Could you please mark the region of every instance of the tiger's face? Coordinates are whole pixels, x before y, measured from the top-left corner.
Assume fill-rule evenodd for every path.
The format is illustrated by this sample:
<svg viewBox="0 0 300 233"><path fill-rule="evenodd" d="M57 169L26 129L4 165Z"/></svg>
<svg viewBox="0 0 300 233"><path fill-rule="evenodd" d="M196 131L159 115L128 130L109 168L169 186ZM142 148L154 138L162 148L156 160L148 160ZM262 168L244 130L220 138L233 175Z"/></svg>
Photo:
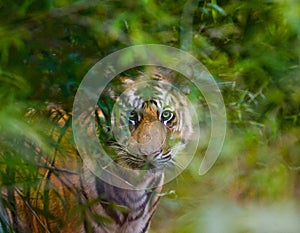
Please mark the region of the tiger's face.
<svg viewBox="0 0 300 233"><path fill-rule="evenodd" d="M177 119L175 112L170 109L160 109L156 101L154 100L149 100L144 102L141 109L135 109L129 114L128 121L130 132L130 136L127 145L128 158L126 159L134 166L140 167L143 166L161 166L168 162L172 157L172 151L167 139L173 131L176 125Z"/></svg>
<svg viewBox="0 0 300 233"><path fill-rule="evenodd" d="M119 108L113 115L113 121L112 125L115 125L115 132L118 140L113 146L116 152L115 162L123 166L133 169L141 169L162 168L174 164L174 158L178 150L183 148L188 137L192 130L191 123L191 116L190 116L186 98L180 94L178 90L164 82L159 81L150 81L137 84L129 88L118 100L117 104Z"/></svg>

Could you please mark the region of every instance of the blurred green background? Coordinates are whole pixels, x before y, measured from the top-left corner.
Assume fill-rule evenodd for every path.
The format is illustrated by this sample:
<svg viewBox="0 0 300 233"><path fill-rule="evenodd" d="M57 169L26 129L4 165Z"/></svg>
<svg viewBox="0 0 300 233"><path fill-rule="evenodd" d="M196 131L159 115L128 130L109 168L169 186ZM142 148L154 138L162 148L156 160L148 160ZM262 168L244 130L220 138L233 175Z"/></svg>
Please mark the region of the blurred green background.
<svg viewBox="0 0 300 233"><path fill-rule="evenodd" d="M220 85L227 111L227 134L221 155L213 168L204 176L197 175L200 162L196 159L178 178L164 188L166 194L162 199L152 224L151 233L181 232L220 233L300 233L300 210L299 206L300 186L300 21L300 4L298 0L260 0L244 1L240 0L184 1L157 0L123 1L22 0L0 1L0 189L19 186L26 187L36 184L37 170L31 146L24 146L24 136L31 145L37 145L47 151L57 146L48 135L47 130L51 124L45 115L43 119L25 118L26 113L42 109L46 103L60 104L67 112L71 111L75 90L87 71L99 60L109 54L127 46L150 43L164 44L187 50L205 65ZM13 208L3 194L1 198L6 207ZM203 155L205 145L200 144L198 152ZM191 22L187 16L193 16Z"/></svg>

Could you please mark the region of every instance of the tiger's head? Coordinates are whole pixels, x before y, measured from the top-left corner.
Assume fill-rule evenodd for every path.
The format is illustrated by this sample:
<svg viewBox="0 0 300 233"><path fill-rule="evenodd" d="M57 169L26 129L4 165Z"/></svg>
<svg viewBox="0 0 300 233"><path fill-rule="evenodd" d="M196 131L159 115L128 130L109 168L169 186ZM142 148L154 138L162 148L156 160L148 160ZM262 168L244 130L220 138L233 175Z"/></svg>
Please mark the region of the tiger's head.
<svg viewBox="0 0 300 233"><path fill-rule="evenodd" d="M190 111L191 110L187 99L178 88L169 83L164 80L151 80L132 83L117 99L112 114L112 125L113 131L116 141L112 147L115 151L114 161L118 164L131 169L141 169L162 168L172 165L177 165L174 161L175 155L186 146L187 141L192 132L192 125Z"/></svg>

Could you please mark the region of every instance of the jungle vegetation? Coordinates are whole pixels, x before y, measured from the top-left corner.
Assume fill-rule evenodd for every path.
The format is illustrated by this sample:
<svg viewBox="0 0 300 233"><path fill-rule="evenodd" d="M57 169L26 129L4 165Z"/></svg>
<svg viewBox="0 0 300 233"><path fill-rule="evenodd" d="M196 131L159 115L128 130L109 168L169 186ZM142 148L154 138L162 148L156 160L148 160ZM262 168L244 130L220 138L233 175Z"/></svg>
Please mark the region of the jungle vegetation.
<svg viewBox="0 0 300 233"><path fill-rule="evenodd" d="M37 145L46 152L62 146L53 141L47 133L53 123L46 114L40 114L39 119L27 117L30 111L42 111L48 102L63 106L66 112L70 112L77 87L88 70L103 57L128 46L143 44L161 44L175 47L189 52L205 65L220 86L227 112L227 133L221 154L213 168L203 176L198 175L199 162L206 146L200 143L198 150L199 155L178 178L164 187L165 192L152 224L151 233L186 233L190 232L223 233L298 233L300 228L299 218L300 176L300 5L298 0L254 0L250 1L234 0L182 0L176 1L164 0L115 1L67 0L0 0L0 191L15 187L25 191L36 184L39 174L32 147L27 145ZM7 208L13 208L6 196L1 194L1 204ZM185 20L187 15L192 16L190 21ZM1 224L5 226L5 219L0 219Z"/></svg>

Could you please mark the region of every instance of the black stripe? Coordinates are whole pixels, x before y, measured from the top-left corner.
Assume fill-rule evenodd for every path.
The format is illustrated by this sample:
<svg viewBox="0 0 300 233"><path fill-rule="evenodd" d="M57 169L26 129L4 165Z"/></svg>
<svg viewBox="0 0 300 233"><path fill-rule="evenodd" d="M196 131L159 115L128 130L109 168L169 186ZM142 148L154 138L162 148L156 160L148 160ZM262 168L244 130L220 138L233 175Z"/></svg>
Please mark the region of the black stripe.
<svg viewBox="0 0 300 233"><path fill-rule="evenodd" d="M137 192L144 192L140 195L133 195L131 196L130 194L129 199L129 201L139 202L143 200L142 199L146 196L144 195L146 192L142 190L141 191L137 191L135 194L140 194L138 193ZM136 191L131 191L134 192Z"/></svg>
<svg viewBox="0 0 300 233"><path fill-rule="evenodd" d="M150 215L146 224L140 233L144 233L148 231L147 230L150 224L152 218L155 212L156 208L157 205L160 198L158 197L154 204L153 203L151 210L149 211L152 211L151 215Z"/></svg>
<svg viewBox="0 0 300 233"><path fill-rule="evenodd" d="M114 202L111 200L109 200L108 194L106 189L105 188L106 184L108 186L110 186L98 178L96 178L96 189L98 194L101 199L100 203L104 210L106 214L114 220L117 224L122 225L124 221L125 218L126 220L126 214L124 214L117 210L113 207ZM114 195L116 193L115 190L111 190ZM123 214L123 219L122 217Z"/></svg>
<svg viewBox="0 0 300 233"><path fill-rule="evenodd" d="M158 203L160 199L160 198L158 195L156 200L151 207L152 207L151 210L156 207L156 206ZM151 219L153 215L155 211L154 210L150 217ZM153 198L154 198L154 197L153 196Z"/></svg>
<svg viewBox="0 0 300 233"><path fill-rule="evenodd" d="M152 214L146 223L144 227L140 233L146 233L149 227L151 220L151 219L153 215L154 214Z"/></svg>
<svg viewBox="0 0 300 233"><path fill-rule="evenodd" d="M133 213L135 213L135 216L129 215L127 219L129 221L134 221L138 219L143 216L143 215L145 208L141 208L143 209L137 210Z"/></svg>

